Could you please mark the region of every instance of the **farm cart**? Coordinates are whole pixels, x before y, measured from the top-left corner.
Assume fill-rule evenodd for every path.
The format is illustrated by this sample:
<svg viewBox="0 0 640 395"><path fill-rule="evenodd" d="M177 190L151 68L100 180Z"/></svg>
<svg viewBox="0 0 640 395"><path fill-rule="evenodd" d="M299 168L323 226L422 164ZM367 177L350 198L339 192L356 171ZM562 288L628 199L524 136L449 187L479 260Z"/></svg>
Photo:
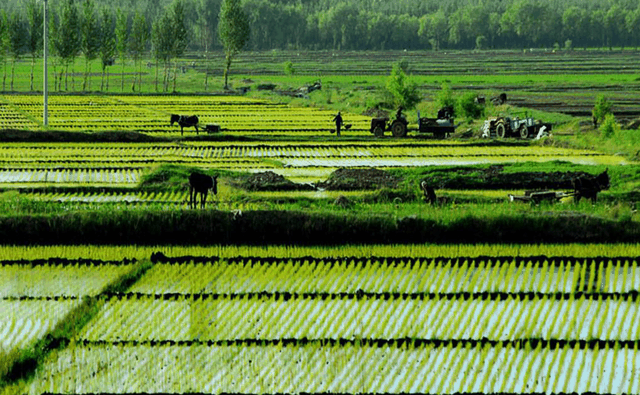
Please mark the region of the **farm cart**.
<svg viewBox="0 0 640 395"><path fill-rule="evenodd" d="M447 108L443 108L438 113L438 118L420 118L418 113L418 122L419 128L416 130L420 133L432 133L437 138L443 138L450 134L455 132L455 130L458 125L454 125L454 121L451 115L451 111ZM390 131L394 137L405 137L409 131L414 130L408 128L408 122L404 116L398 117L392 121L387 117L377 118L373 118L371 122L370 132L377 137L383 137L385 131Z"/></svg>
<svg viewBox="0 0 640 395"><path fill-rule="evenodd" d="M511 202L517 201L521 201L528 202L536 204L540 203L544 201L549 202L557 202L564 198L569 197L575 196L575 193L571 192L542 191L525 191L524 196L520 196L509 194L508 197Z"/></svg>
<svg viewBox="0 0 640 395"><path fill-rule="evenodd" d="M501 138L511 137L530 138L537 136L541 132L549 132L552 128L552 124L548 123L543 123L531 117L525 115L525 118L513 117L492 117L485 121L482 131L483 131L482 137L490 137L495 136Z"/></svg>

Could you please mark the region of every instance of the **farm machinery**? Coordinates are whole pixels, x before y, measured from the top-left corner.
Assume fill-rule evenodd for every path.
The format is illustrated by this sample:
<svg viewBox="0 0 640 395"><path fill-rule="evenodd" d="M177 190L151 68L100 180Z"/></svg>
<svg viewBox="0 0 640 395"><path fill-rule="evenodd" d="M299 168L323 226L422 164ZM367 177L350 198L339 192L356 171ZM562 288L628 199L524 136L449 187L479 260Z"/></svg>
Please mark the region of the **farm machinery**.
<svg viewBox="0 0 640 395"><path fill-rule="evenodd" d="M450 134L455 132L455 130L458 125L454 125L454 120L452 116L453 108L446 107L439 110L437 118L421 118L418 112L418 127L417 131L420 133L432 133L437 138L444 138ZM398 111L396 118L392 121L387 117L383 117L373 118L371 122L370 132L377 137L383 137L386 130L391 132L394 137L405 137L409 131L414 130L408 128L408 122L404 116Z"/></svg>
<svg viewBox="0 0 640 395"><path fill-rule="evenodd" d="M482 137L490 137L494 136L499 138L514 137L519 137L524 139L536 137L541 133L549 132L552 128L552 124L548 123L543 123L525 114L525 118L513 117L514 118L500 116L496 117L492 117L485 121L482 130Z"/></svg>

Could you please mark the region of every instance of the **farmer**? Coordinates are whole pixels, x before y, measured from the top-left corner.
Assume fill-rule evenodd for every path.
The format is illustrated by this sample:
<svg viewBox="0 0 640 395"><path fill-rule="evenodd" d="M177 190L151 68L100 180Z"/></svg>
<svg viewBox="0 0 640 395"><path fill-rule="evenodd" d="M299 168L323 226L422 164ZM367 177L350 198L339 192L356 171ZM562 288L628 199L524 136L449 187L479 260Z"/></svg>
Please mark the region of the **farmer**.
<svg viewBox="0 0 640 395"><path fill-rule="evenodd" d="M340 112L339 111L335 117L334 117L333 121L334 121L336 125L336 129L335 131L338 137L339 135L340 137L341 125L343 124L343 120ZM333 133L333 132L334 131L330 132Z"/></svg>
<svg viewBox="0 0 640 395"><path fill-rule="evenodd" d="M402 114L403 108L402 106L399 106L397 111L396 114L396 119L400 119L404 118L404 115Z"/></svg>

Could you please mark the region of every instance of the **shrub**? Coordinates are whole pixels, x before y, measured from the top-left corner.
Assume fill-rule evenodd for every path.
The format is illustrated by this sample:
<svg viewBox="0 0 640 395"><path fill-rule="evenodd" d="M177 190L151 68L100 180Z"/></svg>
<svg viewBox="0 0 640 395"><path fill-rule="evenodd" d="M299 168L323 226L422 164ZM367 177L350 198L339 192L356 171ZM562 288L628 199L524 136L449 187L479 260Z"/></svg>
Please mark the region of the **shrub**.
<svg viewBox="0 0 640 395"><path fill-rule="evenodd" d="M612 137L620 131L620 127L617 123L613 114L609 113L605 117L600 128L601 136L608 139Z"/></svg>
<svg viewBox="0 0 640 395"><path fill-rule="evenodd" d="M292 62L290 61L288 61L284 63L284 71L285 75L292 76L294 75L296 70L295 69Z"/></svg>
<svg viewBox="0 0 640 395"><path fill-rule="evenodd" d="M455 99L453 95L453 92L449 84L445 83L442 84L441 90L436 96L436 102L439 108L446 107L455 107Z"/></svg>
<svg viewBox="0 0 640 395"><path fill-rule="evenodd" d="M605 119L608 114L612 114L612 105L610 101L603 95L599 95L596 101L594 108L592 110L592 114L595 121L601 122Z"/></svg>
<svg viewBox="0 0 640 395"><path fill-rule="evenodd" d="M469 92L459 98L458 103L458 110L457 112L459 116L476 119L478 119L484 116L485 110L484 106L476 102L476 94L472 92Z"/></svg>
<svg viewBox="0 0 640 395"><path fill-rule="evenodd" d="M386 84L387 91L392 95L395 106L401 106L407 110L412 109L419 103L421 99L419 94L417 85L414 81L410 80L402 68L403 66L401 61L393 65L391 73Z"/></svg>

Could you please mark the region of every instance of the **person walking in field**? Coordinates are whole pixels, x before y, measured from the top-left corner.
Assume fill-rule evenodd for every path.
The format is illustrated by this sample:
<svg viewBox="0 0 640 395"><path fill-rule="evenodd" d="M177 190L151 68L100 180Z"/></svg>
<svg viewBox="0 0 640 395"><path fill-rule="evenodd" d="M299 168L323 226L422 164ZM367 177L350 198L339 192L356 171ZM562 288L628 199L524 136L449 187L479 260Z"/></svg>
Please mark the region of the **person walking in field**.
<svg viewBox="0 0 640 395"><path fill-rule="evenodd" d="M340 112L339 111L335 117L334 117L333 121L335 122L336 126L336 131L335 129L336 134L339 138L341 130L342 123L343 125L343 120ZM334 131L330 132L333 133L333 132Z"/></svg>

